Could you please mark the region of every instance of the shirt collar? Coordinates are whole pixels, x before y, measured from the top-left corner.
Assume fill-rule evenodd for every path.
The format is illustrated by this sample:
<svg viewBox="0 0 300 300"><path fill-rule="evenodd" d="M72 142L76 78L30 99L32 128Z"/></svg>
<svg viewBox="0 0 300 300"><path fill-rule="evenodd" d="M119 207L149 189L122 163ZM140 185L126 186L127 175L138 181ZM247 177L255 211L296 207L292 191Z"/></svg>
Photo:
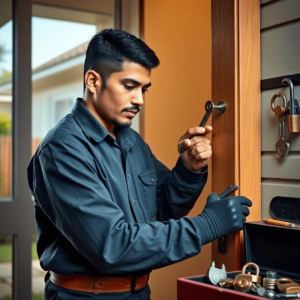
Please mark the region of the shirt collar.
<svg viewBox="0 0 300 300"><path fill-rule="evenodd" d="M109 134L108 132L102 125L90 112L81 102L82 100L81 98L77 98L74 106L72 110L72 114L75 118L86 135L92 139L96 142L99 142L103 140Z"/></svg>
<svg viewBox="0 0 300 300"><path fill-rule="evenodd" d="M90 112L81 102L83 98L77 98L74 106L72 110L72 114L79 124L82 129L85 133L85 134L96 142L102 141L109 133L102 125ZM129 138L135 144L136 138L132 130L129 126L124 128L119 128L116 132L117 139L125 139Z"/></svg>

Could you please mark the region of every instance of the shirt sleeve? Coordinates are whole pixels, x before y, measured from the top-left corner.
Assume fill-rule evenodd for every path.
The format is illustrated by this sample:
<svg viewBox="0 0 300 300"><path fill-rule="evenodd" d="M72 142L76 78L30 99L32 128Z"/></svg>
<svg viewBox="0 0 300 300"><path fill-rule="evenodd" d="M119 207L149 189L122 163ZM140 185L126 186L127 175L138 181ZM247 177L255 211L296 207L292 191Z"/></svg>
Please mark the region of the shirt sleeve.
<svg viewBox="0 0 300 300"><path fill-rule="evenodd" d="M184 165L180 157L178 159L175 167L171 171L152 154L152 158L157 174L157 195L156 199L157 205L157 213L156 218L160 221L165 221L171 219L179 219L184 216L186 216L193 207L204 187L207 180L207 166L199 173L192 172L187 168Z"/></svg>
<svg viewBox="0 0 300 300"><path fill-rule="evenodd" d="M56 227L70 242L77 251L88 260L101 272L107 274L123 273L160 268L193 256L201 251L202 242L210 241L202 234L203 228L208 224L199 217L193 218L184 217L179 220L172 219L165 222L151 222L142 224L125 222L123 212L111 198L106 187L106 180L100 180L97 173L96 161L84 154L78 146L68 141L53 141L46 145L35 158L33 165L32 179L34 183L31 187L33 193L45 214ZM180 167L176 167L171 176L179 177ZM175 189L170 187L171 193L176 193Z"/></svg>

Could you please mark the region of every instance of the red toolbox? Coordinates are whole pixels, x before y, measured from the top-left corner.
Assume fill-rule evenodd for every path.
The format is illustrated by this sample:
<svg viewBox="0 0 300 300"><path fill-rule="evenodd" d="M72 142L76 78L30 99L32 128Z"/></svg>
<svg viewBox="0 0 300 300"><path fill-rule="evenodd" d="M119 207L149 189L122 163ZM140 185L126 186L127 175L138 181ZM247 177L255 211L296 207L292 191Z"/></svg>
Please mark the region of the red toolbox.
<svg viewBox="0 0 300 300"><path fill-rule="evenodd" d="M288 278L300 283L300 230L270 225L266 224L261 221L256 222L246 222L243 229L244 233L245 259L246 262L252 262L258 265L260 269L260 275L263 279L266 275L266 271L276 271L278 278ZM234 290L233 287L229 288L222 288L208 283L204 275L177 279L177 296L178 300L209 300L220 299L224 300L249 299L268 299L254 294L253 292L248 293L244 293ZM227 277L234 279L237 274L241 273L241 271L227 272ZM250 268L246 270L252 272L250 273L255 274L254 268ZM216 266L218 269L222 266Z"/></svg>

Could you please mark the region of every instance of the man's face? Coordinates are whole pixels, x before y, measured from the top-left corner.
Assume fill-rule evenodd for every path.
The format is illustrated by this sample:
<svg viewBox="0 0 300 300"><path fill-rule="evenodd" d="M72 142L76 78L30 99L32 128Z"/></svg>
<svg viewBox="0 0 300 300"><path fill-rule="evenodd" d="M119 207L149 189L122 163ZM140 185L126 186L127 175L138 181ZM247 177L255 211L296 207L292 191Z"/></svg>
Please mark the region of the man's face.
<svg viewBox="0 0 300 300"><path fill-rule="evenodd" d="M125 60L123 64L123 70L112 73L107 81L105 90L101 92L101 88L97 88L97 93L94 94L93 104L96 111L100 118L109 126L113 124L118 126L125 127L131 125L131 121L139 111L139 107L144 104L144 99L147 88L151 86L150 79L151 70L139 64Z"/></svg>

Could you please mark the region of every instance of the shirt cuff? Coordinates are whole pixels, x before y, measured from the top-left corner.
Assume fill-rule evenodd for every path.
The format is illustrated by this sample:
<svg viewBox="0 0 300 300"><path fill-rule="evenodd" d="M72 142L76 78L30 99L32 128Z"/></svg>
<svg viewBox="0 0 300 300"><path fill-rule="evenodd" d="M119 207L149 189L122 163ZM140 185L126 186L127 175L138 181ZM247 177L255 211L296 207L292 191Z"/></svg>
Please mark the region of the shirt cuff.
<svg viewBox="0 0 300 300"><path fill-rule="evenodd" d="M200 173L197 173L190 170L183 164L181 157L179 157L176 164L175 168L176 173L178 173L180 178L185 182L190 185L198 185L202 183L202 180L200 179L205 179L206 181L208 171L207 170L207 166L206 166L202 169Z"/></svg>
<svg viewBox="0 0 300 300"><path fill-rule="evenodd" d="M203 209L205 210L199 215L197 217L191 218L195 225L198 229L201 234L202 241L202 245L206 244L214 240L222 235L221 232L221 228L220 223L216 215L211 211L207 209Z"/></svg>

